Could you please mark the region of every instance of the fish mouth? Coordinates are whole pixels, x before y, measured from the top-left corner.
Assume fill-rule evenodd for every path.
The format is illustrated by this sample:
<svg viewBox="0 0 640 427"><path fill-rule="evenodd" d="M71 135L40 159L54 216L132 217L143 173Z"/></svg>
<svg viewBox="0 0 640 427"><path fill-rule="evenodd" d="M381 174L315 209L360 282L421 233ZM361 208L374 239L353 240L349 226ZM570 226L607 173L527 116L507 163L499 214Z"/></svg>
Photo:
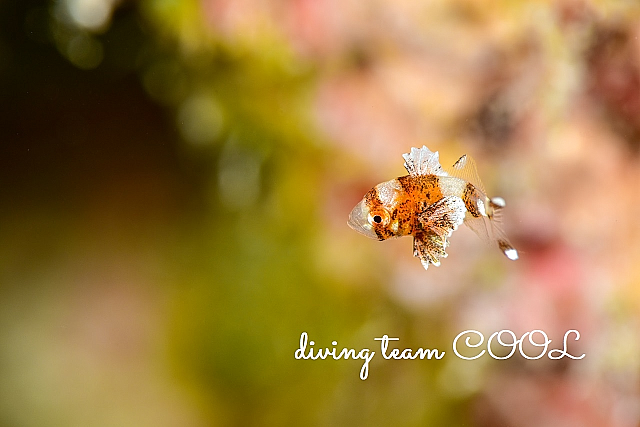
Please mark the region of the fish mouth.
<svg viewBox="0 0 640 427"><path fill-rule="evenodd" d="M375 231L371 225L368 221L369 210L363 200L354 207L349 215L349 218L347 222L348 226L359 233L367 237L378 240L378 237Z"/></svg>

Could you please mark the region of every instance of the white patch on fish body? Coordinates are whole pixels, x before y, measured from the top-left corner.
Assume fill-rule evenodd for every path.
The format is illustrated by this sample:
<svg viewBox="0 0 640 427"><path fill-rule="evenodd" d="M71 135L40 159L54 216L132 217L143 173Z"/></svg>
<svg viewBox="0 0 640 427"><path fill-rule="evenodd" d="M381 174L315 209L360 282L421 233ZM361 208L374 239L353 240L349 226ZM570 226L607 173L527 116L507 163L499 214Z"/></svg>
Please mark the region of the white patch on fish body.
<svg viewBox="0 0 640 427"><path fill-rule="evenodd" d="M397 179L392 179L394 180L387 181L377 185L376 187L378 198L384 207L391 207L395 205L396 198L399 192L404 191L400 183Z"/></svg>
<svg viewBox="0 0 640 427"><path fill-rule="evenodd" d="M484 202L482 200L478 199L477 202L478 211L481 215L486 217L487 215Z"/></svg>
<svg viewBox="0 0 640 427"><path fill-rule="evenodd" d="M461 197L464 193L467 182L457 177L449 176L441 177L439 180L440 189L444 197L445 196L456 196Z"/></svg>

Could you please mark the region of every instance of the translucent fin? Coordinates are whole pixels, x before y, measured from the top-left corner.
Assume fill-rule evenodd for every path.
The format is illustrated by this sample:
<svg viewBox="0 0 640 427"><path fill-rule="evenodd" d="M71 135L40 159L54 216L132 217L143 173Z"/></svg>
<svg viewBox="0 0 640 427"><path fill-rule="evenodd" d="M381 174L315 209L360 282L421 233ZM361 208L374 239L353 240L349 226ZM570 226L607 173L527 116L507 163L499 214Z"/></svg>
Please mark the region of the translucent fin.
<svg viewBox="0 0 640 427"><path fill-rule="evenodd" d="M476 217L468 212L464 219L464 223L484 241L491 245L496 245L509 259L514 260L518 259L518 252L509 241L501 228L502 216L502 210L506 205L505 199L499 197L489 198L484 187L478 175L475 162L470 156L464 155L454 163L449 173L452 176L461 179L469 183L474 187L476 191L472 191L470 197L466 192L463 198L469 202L474 204L468 208L477 207ZM469 196L469 200L465 199Z"/></svg>
<svg viewBox="0 0 640 427"><path fill-rule="evenodd" d="M493 208L493 216L483 216L477 217L467 214L464 221L465 225L473 231L486 243L492 246L497 245L501 252L511 260L518 260L518 252L509 241L501 227L501 208Z"/></svg>
<svg viewBox="0 0 640 427"><path fill-rule="evenodd" d="M465 154L458 159L454 164L451 169L447 171L450 175L461 179L470 183L484 195L487 194L483 184L479 177L475 161L469 156Z"/></svg>
<svg viewBox="0 0 640 427"><path fill-rule="evenodd" d="M442 176L447 176L447 173L443 169L439 162L439 152L431 152L425 145L421 148L411 148L410 153L402 154L405 161L404 166L410 175L414 176L421 175L426 175L430 174Z"/></svg>
<svg viewBox="0 0 640 427"><path fill-rule="evenodd" d="M488 218L482 216L478 217L474 217L468 213L465 217L464 224L474 232L484 242L489 245L493 242L491 238L490 239L489 228L487 225Z"/></svg>
<svg viewBox="0 0 640 427"><path fill-rule="evenodd" d="M496 197L489 200L488 201L487 217L489 222L492 240L496 242L500 250L511 260L518 260L518 252L509 241L501 227L502 217L502 210L504 206L506 206L505 200L499 197Z"/></svg>

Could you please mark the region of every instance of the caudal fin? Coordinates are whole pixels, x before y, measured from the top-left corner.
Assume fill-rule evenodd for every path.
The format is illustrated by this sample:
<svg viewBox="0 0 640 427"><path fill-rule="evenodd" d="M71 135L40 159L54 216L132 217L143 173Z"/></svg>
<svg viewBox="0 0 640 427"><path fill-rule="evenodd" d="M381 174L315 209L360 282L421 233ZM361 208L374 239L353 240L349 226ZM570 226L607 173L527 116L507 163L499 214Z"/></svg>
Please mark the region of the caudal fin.
<svg viewBox="0 0 640 427"><path fill-rule="evenodd" d="M505 255L505 256L511 260L517 260L519 257L518 252L515 248L509 241L501 227L502 219L502 209L507 205L504 199L500 197L495 197L491 199L488 199L488 204L487 215L493 236L493 238L496 242L499 248Z"/></svg>
<svg viewBox="0 0 640 427"><path fill-rule="evenodd" d="M470 156L462 155L447 172L452 176L463 180L468 183L462 196L467 212L465 216L464 223L483 240L492 245L496 245L509 259L514 260L518 259L518 252L509 241L501 227L502 217L502 210L506 204L504 199L500 197L489 198L478 175L475 162Z"/></svg>
<svg viewBox="0 0 640 427"><path fill-rule="evenodd" d="M483 240L490 245L497 245L507 258L511 260L515 260L519 259L518 252L510 242L502 228L502 210L506 204L503 198L496 197L491 199L485 197L485 202L482 204L484 208L480 216L475 217L468 213L465 218L464 223Z"/></svg>

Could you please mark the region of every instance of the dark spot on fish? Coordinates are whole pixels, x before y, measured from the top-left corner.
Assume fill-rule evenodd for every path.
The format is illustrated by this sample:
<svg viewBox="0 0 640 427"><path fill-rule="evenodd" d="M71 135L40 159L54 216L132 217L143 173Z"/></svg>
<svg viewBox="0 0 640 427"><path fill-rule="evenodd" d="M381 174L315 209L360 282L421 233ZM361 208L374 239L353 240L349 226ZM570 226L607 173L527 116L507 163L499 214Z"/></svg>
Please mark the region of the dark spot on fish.
<svg viewBox="0 0 640 427"><path fill-rule="evenodd" d="M413 189L413 187L410 176L404 176L397 178L403 189L406 193L412 193Z"/></svg>
<svg viewBox="0 0 640 427"><path fill-rule="evenodd" d="M374 187L367 193L366 193L364 198L365 200L365 204L370 207L370 209L378 207L382 204L379 198L378 193L376 188Z"/></svg>
<svg viewBox="0 0 640 427"><path fill-rule="evenodd" d="M467 183L462 198L465 204L467 211L474 217L480 217L481 215L478 209L478 203L477 205L478 197L478 193L475 187L471 183Z"/></svg>
<svg viewBox="0 0 640 427"><path fill-rule="evenodd" d="M393 236L393 233L389 230L380 226L374 226L374 230L377 236L379 241L385 240Z"/></svg>
<svg viewBox="0 0 640 427"><path fill-rule="evenodd" d="M505 252L509 250L514 250L515 248L508 242L504 240L500 239L497 242L499 247L502 252Z"/></svg>
<svg viewBox="0 0 640 427"><path fill-rule="evenodd" d="M467 154L463 155L453 164L453 168L458 170L463 168L466 164Z"/></svg>

